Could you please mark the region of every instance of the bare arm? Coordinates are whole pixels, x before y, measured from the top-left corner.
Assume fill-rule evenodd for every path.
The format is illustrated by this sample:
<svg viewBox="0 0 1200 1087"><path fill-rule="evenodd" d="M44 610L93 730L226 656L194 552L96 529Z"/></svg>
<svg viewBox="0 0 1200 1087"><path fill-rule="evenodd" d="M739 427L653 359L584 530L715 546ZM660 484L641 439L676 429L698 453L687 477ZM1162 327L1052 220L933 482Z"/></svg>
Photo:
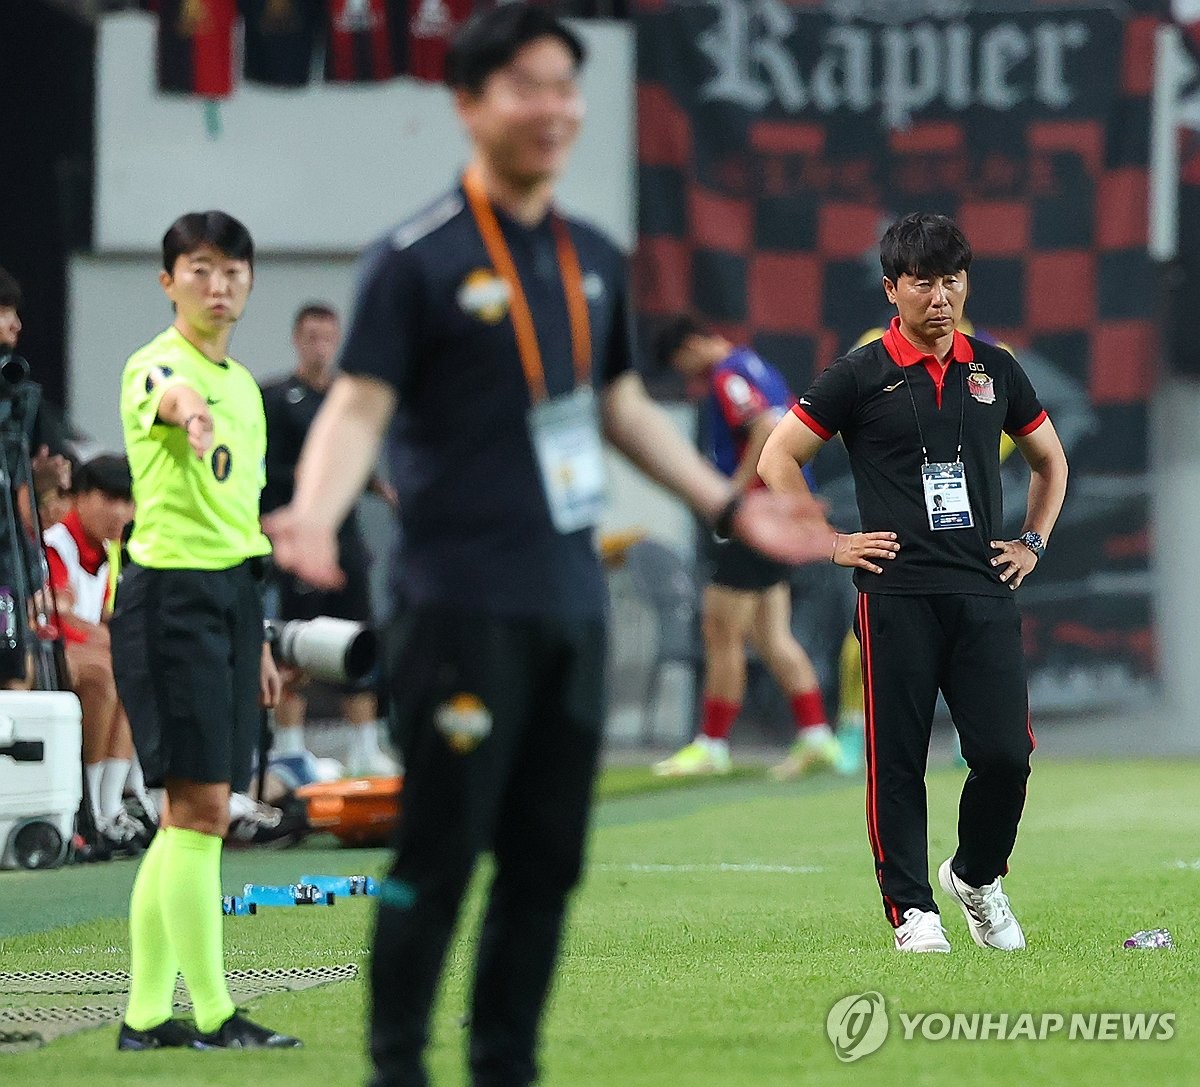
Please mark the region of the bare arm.
<svg viewBox="0 0 1200 1087"><path fill-rule="evenodd" d="M317 587L336 587L343 579L337 564L336 532L360 494L375 465L382 438L397 402L391 385L371 377L343 374L335 380L307 435L296 471L293 503L264 519L264 528L273 539L277 563Z"/></svg>
<svg viewBox="0 0 1200 1087"><path fill-rule="evenodd" d="M733 487L738 491L743 491L750 487L758 478L758 464L762 450L778 422L778 417L774 411L768 411L759 415L750 426L745 449L732 478Z"/></svg>
<svg viewBox="0 0 1200 1087"><path fill-rule="evenodd" d="M740 496L729 480L712 467L677 430L663 411L649 398L638 375L626 374L612 382L602 394L602 420L606 437L645 474L680 497L712 525L723 511L729 520L728 531L757 550L782 562L795 564L826 558L832 545L832 530L825 521L823 510L807 491L802 495L778 496L757 489Z"/></svg>
<svg viewBox="0 0 1200 1087"><path fill-rule="evenodd" d="M759 475L771 490L784 494L805 494L810 490L801 470L824 445L824 440L790 411L775 428L765 445L758 463ZM828 553L831 561L838 565L863 569L881 575L883 568L875 564L871 559L894 559L900 547L894 532L865 531L856 533L839 533L835 535Z"/></svg>
<svg viewBox="0 0 1200 1087"><path fill-rule="evenodd" d="M758 474L771 490L787 494L803 494L810 490L801 470L824 445L824 440L794 414L789 411L770 434L763 448L757 464Z"/></svg>
<svg viewBox="0 0 1200 1087"><path fill-rule="evenodd" d="M361 494L374 469L383 435L395 408L396 398L390 385L374 378L343 374L336 378L307 435L297 467L292 507L300 518L337 530Z"/></svg>
<svg viewBox="0 0 1200 1087"><path fill-rule="evenodd" d="M1035 531L1048 541L1059 515L1065 498L1068 475L1068 465L1064 450L1053 425L1048 418L1030 435L1014 438L1015 444L1032 471L1027 500L1027 511L1023 531Z"/></svg>
<svg viewBox="0 0 1200 1087"><path fill-rule="evenodd" d="M1031 434L1013 438L1017 448L1030 467L1031 473L1023 532L1034 531L1047 542L1054 528L1065 498L1068 470L1065 453L1052 423L1048 418ZM1003 568L999 578L1015 590L1040 561L1038 555L1018 539L1010 541L991 541L991 546L999 553L991 560L992 566Z"/></svg>
<svg viewBox="0 0 1200 1087"><path fill-rule="evenodd" d="M170 426L177 426L185 431L190 445L197 456L202 458L213 445L213 421L205 398L196 390L185 384L176 384L166 391L159 402L157 417L160 422Z"/></svg>
<svg viewBox="0 0 1200 1087"><path fill-rule="evenodd" d="M713 468L680 433L663 410L649 396L639 375L631 372L618 377L603 390L601 402L602 425L606 438L646 475L679 497L710 524L734 494L730 481Z"/></svg>

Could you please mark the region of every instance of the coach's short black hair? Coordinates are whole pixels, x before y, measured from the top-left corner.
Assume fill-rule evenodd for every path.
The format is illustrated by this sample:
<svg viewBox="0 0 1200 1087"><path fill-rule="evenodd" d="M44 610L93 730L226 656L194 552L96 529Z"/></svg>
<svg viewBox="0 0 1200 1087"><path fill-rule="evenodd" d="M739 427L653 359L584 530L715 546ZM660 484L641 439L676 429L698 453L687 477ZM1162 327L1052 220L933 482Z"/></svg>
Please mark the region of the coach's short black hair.
<svg viewBox="0 0 1200 1087"><path fill-rule="evenodd" d="M339 315L336 309L329 303L317 301L313 301L305 304L297 311L293 320L293 331L297 331L305 320L312 318L340 321Z"/></svg>
<svg viewBox="0 0 1200 1087"><path fill-rule="evenodd" d="M20 309L23 300L20 286L17 280L4 268L0 267L0 307Z"/></svg>
<svg viewBox="0 0 1200 1087"><path fill-rule="evenodd" d="M585 62L586 50L582 40L558 18L543 8L524 3L508 3L477 13L463 26L455 38L445 58L445 80L448 86L478 94L489 76L509 63L520 49L529 43L544 37L554 37L561 41L572 54L577 69Z"/></svg>
<svg viewBox="0 0 1200 1087"><path fill-rule="evenodd" d="M109 498L128 500L132 499L132 483L130 466L126 457L112 454L103 454L90 459L72 472L72 492L78 495L99 490Z"/></svg>
<svg viewBox="0 0 1200 1087"><path fill-rule="evenodd" d="M880 245L880 259L884 275L894 283L903 275L946 275L969 270L973 255L966 237L955 223L944 215L929 213L910 213L893 222L885 233Z"/></svg>
<svg viewBox="0 0 1200 1087"><path fill-rule="evenodd" d="M707 331L695 317L689 314L682 314L673 318L657 332L653 341L653 353L656 364L661 368L673 368L676 354L692 335L708 335Z"/></svg>
<svg viewBox="0 0 1200 1087"><path fill-rule="evenodd" d="M204 245L210 245L231 259L247 261L253 271L254 245L249 231L239 220L219 210L183 214L167 229L162 241L163 268L169 275L173 274L175 263L179 257L193 252Z"/></svg>

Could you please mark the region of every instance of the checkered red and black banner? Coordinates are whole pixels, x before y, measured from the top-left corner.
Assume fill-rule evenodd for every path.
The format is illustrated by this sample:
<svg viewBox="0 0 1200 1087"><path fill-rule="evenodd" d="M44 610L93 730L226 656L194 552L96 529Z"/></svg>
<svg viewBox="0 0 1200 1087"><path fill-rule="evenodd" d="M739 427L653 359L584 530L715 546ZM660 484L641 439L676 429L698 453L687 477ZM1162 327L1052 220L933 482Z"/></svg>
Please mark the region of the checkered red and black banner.
<svg viewBox="0 0 1200 1087"><path fill-rule="evenodd" d="M647 333L664 316L691 308L734 341L751 343L799 388L889 314L879 281L878 241L886 222L911 209L948 213L962 225L976 253L968 315L978 328L1011 345L1030 373L1069 450L1072 492L1038 579L1024 591L1027 641L1037 683L1061 689L1066 703L1131 690L1153 670L1147 566L1146 401L1157 374L1151 269L1147 251L1147 166L1155 16L1110 3L1048 4L1030 0L984 5L923 0L642 0L638 16L640 241L636 265L640 314ZM1015 527L1025 506L1019 465L1009 465L1008 515Z"/></svg>

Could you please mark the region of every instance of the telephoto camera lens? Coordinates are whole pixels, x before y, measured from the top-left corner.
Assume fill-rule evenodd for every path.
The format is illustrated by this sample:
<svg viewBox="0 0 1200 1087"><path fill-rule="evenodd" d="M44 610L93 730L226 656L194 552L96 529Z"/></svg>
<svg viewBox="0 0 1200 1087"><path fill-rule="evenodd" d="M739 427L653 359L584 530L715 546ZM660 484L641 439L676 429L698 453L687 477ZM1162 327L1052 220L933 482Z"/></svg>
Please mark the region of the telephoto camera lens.
<svg viewBox="0 0 1200 1087"><path fill-rule="evenodd" d="M354 682L367 676L375 666L377 654L377 640L374 632L362 623L324 616L309 620L277 621L269 620L265 626L276 662L302 670L318 681L339 684Z"/></svg>

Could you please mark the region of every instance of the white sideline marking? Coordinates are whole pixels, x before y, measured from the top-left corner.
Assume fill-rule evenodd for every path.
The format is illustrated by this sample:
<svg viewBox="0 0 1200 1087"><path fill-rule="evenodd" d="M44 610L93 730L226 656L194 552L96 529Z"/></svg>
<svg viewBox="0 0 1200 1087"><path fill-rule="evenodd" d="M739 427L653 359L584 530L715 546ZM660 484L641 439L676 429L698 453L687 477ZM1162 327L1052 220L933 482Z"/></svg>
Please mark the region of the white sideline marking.
<svg viewBox="0 0 1200 1087"><path fill-rule="evenodd" d="M1168 866L1180 870L1187 870L1200 871L1200 859L1190 860L1179 859L1173 862L1168 862Z"/></svg>
<svg viewBox="0 0 1200 1087"><path fill-rule="evenodd" d="M821 866L807 865L786 865L751 863L672 864L625 864L599 863L590 866L594 869L604 871L618 871L652 873L734 872L741 873L805 874L823 873L825 869Z"/></svg>

